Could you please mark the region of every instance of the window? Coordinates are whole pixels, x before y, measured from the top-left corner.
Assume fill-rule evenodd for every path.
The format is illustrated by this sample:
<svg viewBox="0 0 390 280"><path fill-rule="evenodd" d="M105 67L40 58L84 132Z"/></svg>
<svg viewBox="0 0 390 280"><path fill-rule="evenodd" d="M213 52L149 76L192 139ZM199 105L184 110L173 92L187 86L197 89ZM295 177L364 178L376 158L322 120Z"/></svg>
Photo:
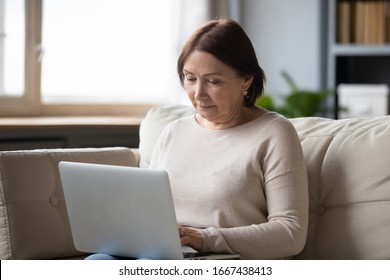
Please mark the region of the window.
<svg viewBox="0 0 390 280"><path fill-rule="evenodd" d="M71 110L71 114L116 113L141 113L150 107L144 104L161 104L169 102L172 97L172 93L181 90L176 75L175 65L179 48L176 32L179 18L180 0L163 1L159 0L42 0L0 0L0 115L21 115L68 114Z"/></svg>
<svg viewBox="0 0 390 280"><path fill-rule="evenodd" d="M0 116L41 115L144 114L151 106L186 100L176 73L176 59L184 42L192 31L210 18L225 17L233 0L212 1L208 0L171 0L167 1L155 0L0 0Z"/></svg>
<svg viewBox="0 0 390 280"><path fill-rule="evenodd" d="M43 3L42 46L44 51L41 68L41 96L44 103L86 103L157 103L163 103L167 100L172 83L169 74L174 74L175 70L174 26L175 21L173 1L83 0L50 0Z"/></svg>

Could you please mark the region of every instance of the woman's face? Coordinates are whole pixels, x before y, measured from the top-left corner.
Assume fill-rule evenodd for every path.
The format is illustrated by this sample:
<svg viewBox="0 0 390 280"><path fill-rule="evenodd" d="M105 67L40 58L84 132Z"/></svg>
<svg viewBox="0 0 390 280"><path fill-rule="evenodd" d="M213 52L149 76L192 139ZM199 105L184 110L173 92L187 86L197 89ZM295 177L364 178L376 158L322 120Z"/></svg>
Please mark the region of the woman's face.
<svg viewBox="0 0 390 280"><path fill-rule="evenodd" d="M209 53L200 51L194 51L187 59L184 64L183 70L184 76L183 84L188 96L199 115L198 122L202 125L209 128L220 129L231 127L238 125L242 117L244 107L244 97L243 92L249 88L253 80L253 77L242 77L232 68L228 66Z"/></svg>

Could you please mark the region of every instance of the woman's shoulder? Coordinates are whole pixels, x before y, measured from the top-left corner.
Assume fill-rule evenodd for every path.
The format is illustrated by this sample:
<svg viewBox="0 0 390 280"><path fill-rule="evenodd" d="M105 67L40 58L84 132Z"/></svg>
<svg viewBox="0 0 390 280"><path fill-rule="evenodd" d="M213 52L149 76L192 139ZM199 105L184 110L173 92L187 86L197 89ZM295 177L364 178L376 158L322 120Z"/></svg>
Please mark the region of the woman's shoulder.
<svg viewBox="0 0 390 280"><path fill-rule="evenodd" d="M178 130L189 130L192 126L193 128L194 115L190 115L190 116L181 117L174 120L167 124L162 133L168 134L173 132L174 130L176 134Z"/></svg>
<svg viewBox="0 0 390 280"><path fill-rule="evenodd" d="M174 127L179 127L183 126L184 127L188 126L188 124L192 123L194 118L194 114L192 115L178 118L174 120L170 123L169 123L167 127L169 126Z"/></svg>
<svg viewBox="0 0 390 280"><path fill-rule="evenodd" d="M270 111L266 109L262 108L260 108L261 112L262 112L254 121L255 125L266 126L271 126L276 128L283 127L293 127L292 123L285 117L282 115L276 112Z"/></svg>
<svg viewBox="0 0 390 280"><path fill-rule="evenodd" d="M280 114L276 112L266 110L264 114L255 121L250 129L258 131L258 133L264 136L283 138L289 139L292 135L295 137L297 133L292 123L287 118Z"/></svg>

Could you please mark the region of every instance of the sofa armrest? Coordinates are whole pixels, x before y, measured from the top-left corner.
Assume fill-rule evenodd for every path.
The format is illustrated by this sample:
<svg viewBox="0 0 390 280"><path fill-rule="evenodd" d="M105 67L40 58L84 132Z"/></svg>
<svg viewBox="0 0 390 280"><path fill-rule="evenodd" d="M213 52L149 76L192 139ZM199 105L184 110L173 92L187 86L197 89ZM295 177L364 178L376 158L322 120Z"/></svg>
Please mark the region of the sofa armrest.
<svg viewBox="0 0 390 280"><path fill-rule="evenodd" d="M58 170L58 162L62 160L128 166L138 166L136 155L129 148L84 148L82 149L55 149L22 151L0 152L0 259L37 259L66 258L84 254L77 251L74 247L68 219L64 197Z"/></svg>
<svg viewBox="0 0 390 280"><path fill-rule="evenodd" d="M140 157L141 159L140 150L137 148L131 148L131 150L134 156L135 162L135 164L137 167L140 166Z"/></svg>

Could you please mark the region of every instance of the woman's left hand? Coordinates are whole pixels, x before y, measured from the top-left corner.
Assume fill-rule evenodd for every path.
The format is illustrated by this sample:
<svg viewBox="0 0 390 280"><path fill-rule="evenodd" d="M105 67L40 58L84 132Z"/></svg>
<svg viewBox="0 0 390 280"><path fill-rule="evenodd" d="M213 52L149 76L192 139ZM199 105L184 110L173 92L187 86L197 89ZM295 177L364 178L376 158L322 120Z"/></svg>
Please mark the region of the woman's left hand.
<svg viewBox="0 0 390 280"><path fill-rule="evenodd" d="M181 242L182 245L189 246L199 252L202 250L204 241L203 236L200 229L196 228L181 226L179 226L179 231Z"/></svg>

